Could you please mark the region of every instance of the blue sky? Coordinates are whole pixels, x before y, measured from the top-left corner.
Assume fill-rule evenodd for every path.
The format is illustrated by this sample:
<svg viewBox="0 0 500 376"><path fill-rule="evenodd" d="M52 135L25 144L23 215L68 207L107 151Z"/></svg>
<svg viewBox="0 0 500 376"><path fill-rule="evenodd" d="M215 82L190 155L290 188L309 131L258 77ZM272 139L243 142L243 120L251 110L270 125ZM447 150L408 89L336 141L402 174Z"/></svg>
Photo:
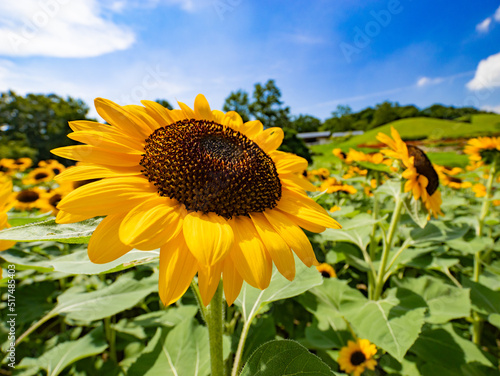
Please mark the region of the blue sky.
<svg viewBox="0 0 500 376"><path fill-rule="evenodd" d="M166 99L173 103L177 100L192 104L197 93L204 93L214 109L220 109L230 91L241 89L251 93L255 83L275 79L286 105L290 106L293 114L307 113L325 120L338 104L346 104L357 110L388 100L425 107L434 103L459 106L469 105L500 112L500 1L483 0L475 3L469 1L442 2L409 0L369 1L348 0L274 1L226 0L28 0L20 1L8 0L0 3L0 91L11 89L21 94L30 92L69 95L83 99L91 108L93 97L105 97L122 104L138 103L142 99Z"/></svg>

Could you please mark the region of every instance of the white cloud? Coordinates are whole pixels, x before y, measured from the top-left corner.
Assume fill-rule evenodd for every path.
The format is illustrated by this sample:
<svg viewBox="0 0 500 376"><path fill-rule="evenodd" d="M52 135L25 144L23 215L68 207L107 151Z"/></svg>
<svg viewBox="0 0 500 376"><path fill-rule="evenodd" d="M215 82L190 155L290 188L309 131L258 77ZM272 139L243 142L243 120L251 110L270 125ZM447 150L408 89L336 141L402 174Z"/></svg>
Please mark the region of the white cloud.
<svg viewBox="0 0 500 376"><path fill-rule="evenodd" d="M492 17L488 17L480 23L476 25L476 30L479 32L484 33L488 31L492 21Z"/></svg>
<svg viewBox="0 0 500 376"><path fill-rule="evenodd" d="M425 86L438 84L444 81L444 78L438 77L436 78L422 77L417 81L416 85L419 87L423 87Z"/></svg>
<svg viewBox="0 0 500 376"><path fill-rule="evenodd" d="M500 53L492 55L485 59L480 61L476 70L474 78L465 85L471 90L479 90L491 88L500 87Z"/></svg>
<svg viewBox="0 0 500 376"><path fill-rule="evenodd" d="M135 40L134 34L127 28L113 23L108 17L104 18L100 3L96 0L23 0L22 2L6 1L0 2L0 55L9 56L42 56L65 57L92 57L118 50L128 49ZM118 0L105 9L109 12L119 10L121 4Z"/></svg>
<svg viewBox="0 0 500 376"><path fill-rule="evenodd" d="M493 16L496 21L500 22L500 6L499 6L496 11L494 15L495 16Z"/></svg>
<svg viewBox="0 0 500 376"><path fill-rule="evenodd" d="M500 114L500 105L495 106L491 106L487 105L481 108L482 110L494 112Z"/></svg>

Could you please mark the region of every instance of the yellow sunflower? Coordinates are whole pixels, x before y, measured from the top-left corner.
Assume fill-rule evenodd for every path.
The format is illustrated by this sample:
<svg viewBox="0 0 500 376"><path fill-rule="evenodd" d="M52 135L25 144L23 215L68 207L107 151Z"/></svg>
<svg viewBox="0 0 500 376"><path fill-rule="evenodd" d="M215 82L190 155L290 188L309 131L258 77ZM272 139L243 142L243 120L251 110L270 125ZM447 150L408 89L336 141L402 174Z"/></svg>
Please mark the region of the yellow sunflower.
<svg viewBox="0 0 500 376"><path fill-rule="evenodd" d="M500 155L500 137L479 137L477 138L469 139L467 144L464 149L464 153L469 155L469 159L471 163L475 168L484 164L491 164L494 160L499 161Z"/></svg>
<svg viewBox="0 0 500 376"><path fill-rule="evenodd" d="M373 371L377 363L373 357L377 352L376 346L365 339L357 339L356 342L349 340L347 346L341 348L339 355L338 361L340 368L346 372L355 376L360 376L365 370L367 368Z"/></svg>
<svg viewBox="0 0 500 376"><path fill-rule="evenodd" d="M338 158L342 160L345 160L347 155L339 148L336 148L332 150L332 154Z"/></svg>
<svg viewBox="0 0 500 376"><path fill-rule="evenodd" d="M334 278L337 276L335 271L333 267L330 265L326 263L319 264L321 265L316 266L317 270L321 273L324 278Z"/></svg>
<svg viewBox="0 0 500 376"><path fill-rule="evenodd" d="M0 230L10 227L8 223L8 218L7 213L12 206L11 198L12 190L12 183L10 179L4 176L0 176ZM2 240L0 240L0 251L2 251L10 248L17 242Z"/></svg>
<svg viewBox="0 0 500 376"><path fill-rule="evenodd" d="M56 160L52 159L49 160L43 160L38 163L39 168L40 167L44 167L48 169L51 169L55 176L56 175L57 175L66 169L67 168Z"/></svg>
<svg viewBox="0 0 500 376"><path fill-rule="evenodd" d="M311 244L301 228L320 233L328 227L339 228L339 224L327 214L325 210L306 195L304 190L316 190L302 175L308 164L305 159L276 150L285 136L281 128L264 129L259 121L244 122L237 113L212 110L202 94L196 97L193 110L182 102L179 110L169 110L153 101L143 101L143 106L120 106L108 100L99 98L95 102L97 111L110 125L86 121L70 122L73 132L69 138L87 144L53 149L55 155L87 163L62 172L56 180L78 180L101 179L76 189L61 200L57 217L58 223L70 223L97 216L106 216L93 233L88 246L89 259L97 263L111 262L134 248L148 250L160 248L159 293L165 306L175 302L183 295L197 272L203 304L209 303L223 275L225 299L231 305L238 295L244 280L256 288L263 289L269 285L273 262L282 275L292 281L295 274L293 250L307 267L317 263Z"/></svg>
<svg viewBox="0 0 500 376"><path fill-rule="evenodd" d="M321 191L325 191L327 193L341 192L345 192L351 194L355 194L357 191L357 189L350 185L344 183L340 181L333 177L330 177L325 180L322 183L319 187L320 192Z"/></svg>
<svg viewBox="0 0 500 376"><path fill-rule="evenodd" d="M55 175L51 168L42 167L38 167L29 172L23 180L23 184L28 185L37 185L43 183L52 181L54 179Z"/></svg>
<svg viewBox="0 0 500 376"><path fill-rule="evenodd" d="M435 170L438 174L439 178L443 185L455 189L461 189L468 188L472 187L472 182L464 181L456 176L463 171L460 167L448 168L438 165L433 165Z"/></svg>
<svg viewBox="0 0 500 376"><path fill-rule="evenodd" d="M16 171L24 171L28 168L32 166L32 160L29 158L25 157L23 158L19 158L15 160L8 160L3 163L7 163L6 166L9 170Z"/></svg>
<svg viewBox="0 0 500 376"><path fill-rule="evenodd" d="M392 138L380 132L376 138L387 145L390 148L382 150L384 154L393 158L400 160L405 170L401 175L407 180L404 187L405 192L411 191L415 200L421 199L430 215L438 216L443 214L440 208L442 202L440 190L437 190L439 183L439 178L430 161L423 151L416 146L406 145L399 135L395 128L391 127L391 134Z"/></svg>
<svg viewBox="0 0 500 376"><path fill-rule="evenodd" d="M14 208L20 210L30 210L37 209L43 212L49 211L50 210L45 199L47 192L37 187L33 187L35 188L25 189L18 192L14 192L12 196Z"/></svg>

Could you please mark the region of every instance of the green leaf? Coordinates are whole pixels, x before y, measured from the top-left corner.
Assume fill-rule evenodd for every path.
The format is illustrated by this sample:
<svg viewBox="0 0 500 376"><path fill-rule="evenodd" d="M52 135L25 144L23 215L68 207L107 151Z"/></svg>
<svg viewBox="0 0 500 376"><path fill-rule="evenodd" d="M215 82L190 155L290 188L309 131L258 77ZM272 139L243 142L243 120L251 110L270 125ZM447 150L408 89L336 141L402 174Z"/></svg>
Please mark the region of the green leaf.
<svg viewBox="0 0 500 376"><path fill-rule="evenodd" d="M465 288L470 288L470 292L472 304L473 308L479 312L487 315L493 313L500 314L500 291L495 291L479 283L472 281L464 276L462 276L462 283Z"/></svg>
<svg viewBox="0 0 500 376"><path fill-rule="evenodd" d="M415 228L410 231L408 235L412 240L411 243L413 245L422 243L431 242L444 242L461 237L469 230L469 226L462 224L458 226L455 226L442 222L433 221L428 223L423 229L419 228Z"/></svg>
<svg viewBox="0 0 500 376"><path fill-rule="evenodd" d="M495 313L488 315L488 322L493 325L499 329L500 329L500 314Z"/></svg>
<svg viewBox="0 0 500 376"><path fill-rule="evenodd" d="M359 291L352 289L347 290L343 293L340 307L340 311L351 324L358 337L367 339L379 347L385 350L398 360L402 360L408 350L417 338L424 322L424 316L426 304L421 297L405 289L394 288L387 290L387 297L382 300L374 301L366 299Z"/></svg>
<svg viewBox="0 0 500 376"><path fill-rule="evenodd" d="M70 274L100 274L117 272L139 265L157 261L159 258L159 250L147 251L142 251L134 249L126 253L126 254L111 262L103 264L96 264L90 261L86 249L75 251L70 254L58 257L47 261L46 264L51 265L53 270Z"/></svg>
<svg viewBox="0 0 500 376"><path fill-rule="evenodd" d="M443 365L443 360L446 359L446 368L451 371L450 375L467 375L471 373L463 373L465 365L478 364L492 367L494 365L477 346L470 341L457 334L450 323L440 327L430 328L423 331L413 346L410 351L415 354L421 359L433 365Z"/></svg>
<svg viewBox="0 0 500 376"><path fill-rule="evenodd" d="M404 197L403 203L407 213L414 222L416 224L421 228L425 228L428 222L428 214L427 210L424 210L420 200L415 200L412 195Z"/></svg>
<svg viewBox="0 0 500 376"><path fill-rule="evenodd" d="M336 375L327 365L316 356L312 354L304 347L296 342L288 340L272 341L264 344L257 349L252 355L241 372L240 376L274 376L278 375L283 376L291 375L312 376Z"/></svg>
<svg viewBox="0 0 500 376"><path fill-rule="evenodd" d="M355 217L349 220L342 220L342 229L328 229L319 235L316 236L323 241L327 240L334 241L343 241L355 244L361 249L365 250L370 241L370 237L372 229L374 223L381 221L379 220L374 220L369 214L364 213L355 216Z"/></svg>
<svg viewBox="0 0 500 376"><path fill-rule="evenodd" d="M184 306L177 307L173 306L169 306L166 310L152 312L135 317L132 321L136 324L142 327L153 327L164 326L171 327L175 326L181 322L188 318L192 318L196 315L199 310L197 306L191 305Z"/></svg>
<svg viewBox="0 0 500 376"><path fill-rule="evenodd" d="M128 376L166 376L170 375L175 376L204 376L210 374L210 358L208 342L208 332L207 328L199 326L194 319L188 318L169 331L165 328L160 327L156 333L135 363L130 367L127 373ZM224 357L229 356L229 341L225 338L224 343L225 352Z"/></svg>
<svg viewBox="0 0 500 376"><path fill-rule="evenodd" d="M469 316L471 307L468 289L459 288L446 284L441 280L427 276L417 278L406 278L401 281L397 282L398 286L412 291L422 297L428 306L428 311L424 321L430 323L445 323L450 320L456 319Z"/></svg>
<svg viewBox="0 0 500 376"><path fill-rule="evenodd" d="M20 242L46 241L50 240L64 243L83 244L87 244L92 233L103 218L92 218L81 222L69 224L56 224L54 220L50 220L14 227L0 231L0 240L14 240Z"/></svg>
<svg viewBox="0 0 500 376"><path fill-rule="evenodd" d="M461 252L465 254L474 254L482 251L493 246L493 239L485 237L474 237L470 242L466 241L462 239L455 239L447 241L447 245L453 249Z"/></svg>
<svg viewBox="0 0 500 376"><path fill-rule="evenodd" d="M76 341L70 341L64 342L51 349L38 358L24 358L19 364L18 368L35 367L40 368L46 371L48 376L57 376L69 365L81 359L96 355L102 353L108 346L105 340L102 326L100 326Z"/></svg>
<svg viewBox="0 0 500 376"><path fill-rule="evenodd" d="M273 265L273 272L270 284L268 288L264 290L260 290L253 287L244 282L240 294L234 303L242 308L242 312L245 322L252 319L259 311L264 306L271 302L296 296L313 287L319 285L323 282L323 278L314 266L310 268L306 267L295 255L296 275L294 281L289 281L279 273L277 269Z"/></svg>
<svg viewBox="0 0 500 376"><path fill-rule="evenodd" d="M43 220L47 220L51 215L46 213L41 214L33 215L28 212L22 212L18 213L8 213L8 223L12 226L16 227L17 226L25 225L31 223L38 222Z"/></svg>
<svg viewBox="0 0 500 376"><path fill-rule="evenodd" d="M157 291L158 285L158 277L155 273L150 277L137 280L125 273L112 284L104 288L99 289L95 291L82 293L76 293L71 290L67 290L57 298L58 303L51 313L65 315L68 319L85 321L88 322L105 318L116 314L127 309L131 308L152 292Z"/></svg>

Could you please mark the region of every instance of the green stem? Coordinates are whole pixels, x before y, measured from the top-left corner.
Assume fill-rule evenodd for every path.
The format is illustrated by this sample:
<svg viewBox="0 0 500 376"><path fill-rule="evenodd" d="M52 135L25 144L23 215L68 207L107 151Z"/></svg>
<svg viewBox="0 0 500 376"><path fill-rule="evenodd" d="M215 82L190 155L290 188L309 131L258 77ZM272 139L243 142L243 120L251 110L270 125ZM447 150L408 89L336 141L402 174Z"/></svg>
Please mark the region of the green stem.
<svg viewBox="0 0 500 376"><path fill-rule="evenodd" d="M373 300L378 300L381 295L384 282L384 278L386 270L386 267L395 232L401 215L403 204L403 196L400 192L397 197L395 206L388 232L384 245L380 264L379 271L377 276Z"/></svg>
<svg viewBox="0 0 500 376"><path fill-rule="evenodd" d="M211 376L224 376L223 346L223 312L222 283L220 283L207 309L206 321L209 333L210 356L211 364Z"/></svg>
<svg viewBox="0 0 500 376"><path fill-rule="evenodd" d="M104 326L106 338L108 342L109 346L109 350L110 358L112 361L117 362L116 343L116 333L111 326L111 317L108 317L104 318Z"/></svg>
<svg viewBox="0 0 500 376"><path fill-rule="evenodd" d="M479 218L477 232L477 236L480 237L483 235L485 219L489 211L492 187L496 172L497 159L495 159L491 165L486 186L486 193L484 197ZM477 312L473 312L473 342L478 345L481 343L482 320ZM476 251L474 258L473 281L478 283L481 272L481 266L482 260L480 251Z"/></svg>
<svg viewBox="0 0 500 376"><path fill-rule="evenodd" d="M52 310L26 330L22 335L17 338L16 342L16 346L23 341L26 337L43 324L52 318L56 316L57 316L57 312L54 310Z"/></svg>
<svg viewBox="0 0 500 376"><path fill-rule="evenodd" d="M237 350L235 355L231 376L237 376L239 373L241 361L243 353L244 345L245 344L252 321L253 320L249 320L244 323L240 337Z"/></svg>
<svg viewBox="0 0 500 376"><path fill-rule="evenodd" d="M370 264L372 264L372 273L368 273L368 281L369 283L368 288L368 292L370 299L373 298L375 287L376 273L373 267L373 261L375 258L377 242L376 241L376 234L378 222L374 222L372 230L370 237L369 252ZM378 196L376 192L374 192L373 201L374 199L373 207L373 211L372 218L376 221L378 220L379 210L379 203ZM378 185L378 172L377 174L377 187Z"/></svg>
<svg viewBox="0 0 500 376"><path fill-rule="evenodd" d="M202 317L205 322L207 322L207 316L208 312L202 301L201 295L197 284L194 279L191 282L191 288L193 292L199 308L200 308L200 312Z"/></svg>

